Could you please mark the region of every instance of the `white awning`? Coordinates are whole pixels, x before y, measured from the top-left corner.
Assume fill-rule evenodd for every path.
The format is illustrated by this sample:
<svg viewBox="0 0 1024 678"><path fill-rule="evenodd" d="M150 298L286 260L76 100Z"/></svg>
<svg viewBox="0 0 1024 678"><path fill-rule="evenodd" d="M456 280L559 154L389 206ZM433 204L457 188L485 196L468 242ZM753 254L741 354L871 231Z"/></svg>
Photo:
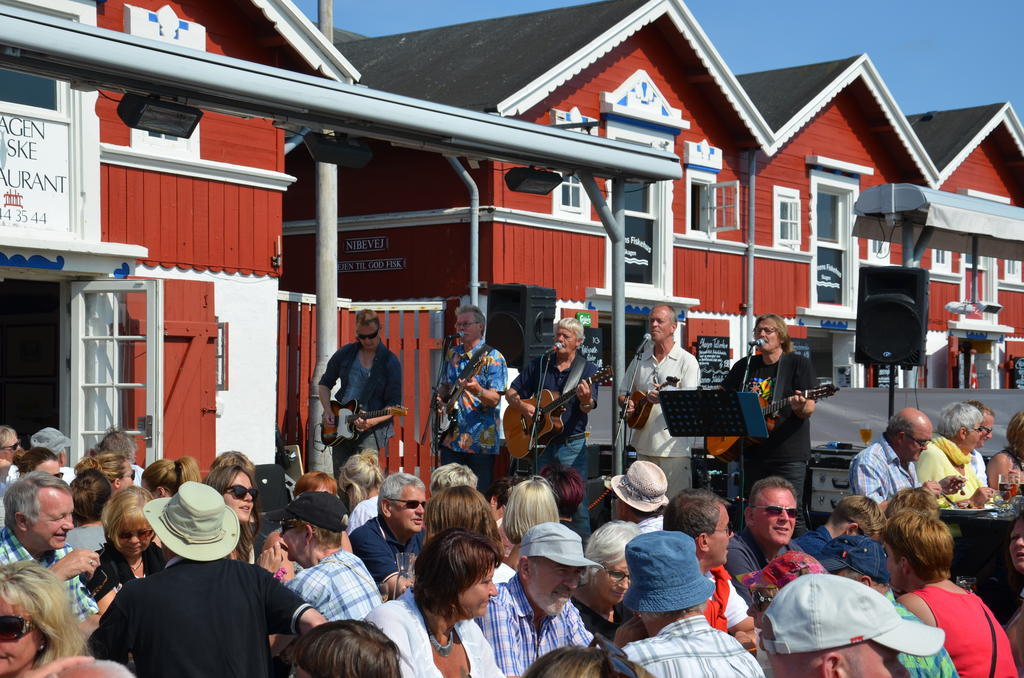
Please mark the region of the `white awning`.
<svg viewBox="0 0 1024 678"><path fill-rule="evenodd" d="M976 239L978 255L1007 259L1024 260L1024 208L1007 205L984 199L945 192L910 184L887 184L869 188L862 192L855 205L856 219L853 232L855 236L893 242L907 242L903 230L909 228L912 232L912 241L923 247L967 253L972 253L972 241ZM919 259L921 252L915 252L915 259Z"/></svg>

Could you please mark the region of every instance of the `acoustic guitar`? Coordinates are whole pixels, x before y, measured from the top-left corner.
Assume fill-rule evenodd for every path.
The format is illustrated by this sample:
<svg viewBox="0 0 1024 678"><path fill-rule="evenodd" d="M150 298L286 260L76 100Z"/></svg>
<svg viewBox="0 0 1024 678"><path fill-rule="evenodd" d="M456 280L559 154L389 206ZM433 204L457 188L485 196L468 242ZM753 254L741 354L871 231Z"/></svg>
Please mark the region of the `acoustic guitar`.
<svg viewBox="0 0 1024 678"><path fill-rule="evenodd" d="M568 405L576 396L575 389L562 395L552 390L542 390L538 397L521 400L526 403L536 406L540 414L536 427L537 434L534 441L536 445L543 445L560 434L564 427L563 417ZM530 440L534 420L525 416L516 408L510 406L505 409L502 422L505 437L510 456L518 459L526 457L531 451ZM612 367L605 367L583 381L592 384L600 384L610 379L614 373Z"/></svg>
<svg viewBox="0 0 1024 678"><path fill-rule="evenodd" d="M630 428L640 429L645 426L649 418L653 405L647 398L647 393L642 391L634 391L628 400L633 403L633 407L632 411L625 421ZM658 390L669 386L674 387L678 384L679 379L676 377L668 377L664 383L657 387Z"/></svg>
<svg viewBox="0 0 1024 678"><path fill-rule="evenodd" d="M739 441L744 440L751 444L757 444L761 439L752 437L716 436L705 436L705 448L708 453L726 462L734 461L738 458L741 446ZM787 405L787 400L783 399L777 402L769 403L761 402L761 412L765 419L767 429L770 433L775 427L778 413ZM818 400L832 396L841 389L831 383L821 387L804 392L804 397L810 400Z"/></svg>
<svg viewBox="0 0 1024 678"><path fill-rule="evenodd" d="M352 425L358 418L370 419L387 415L396 416L405 416L409 410L403 406L390 406L382 409L370 411L363 411L356 399L342 405L336 402L330 404L335 417L335 426L324 426L321 435L321 440L323 444L333 447L338 445L345 441L354 439L360 432L355 430Z"/></svg>

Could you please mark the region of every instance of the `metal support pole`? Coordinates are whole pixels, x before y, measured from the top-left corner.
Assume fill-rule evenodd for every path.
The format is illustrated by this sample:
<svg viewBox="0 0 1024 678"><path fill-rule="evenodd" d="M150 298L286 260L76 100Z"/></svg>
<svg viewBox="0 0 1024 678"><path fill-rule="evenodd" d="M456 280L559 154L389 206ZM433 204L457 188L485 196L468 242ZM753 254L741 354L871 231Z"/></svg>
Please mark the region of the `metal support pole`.
<svg viewBox="0 0 1024 678"><path fill-rule="evenodd" d="M479 306L479 290L480 286L479 273L479 187L457 157L446 156L447 160L466 186L469 192L470 202L470 272L469 289L470 305Z"/></svg>
<svg viewBox="0 0 1024 678"><path fill-rule="evenodd" d="M327 472L333 476L332 449L321 444L319 434L323 411L318 396L318 381L326 369L329 359L337 349L338 335L338 312L337 308L338 288L337 250L338 246L338 211L337 166L333 164L316 163L317 188L316 259L316 293L317 361L311 385L308 412L307 460L309 470ZM329 41L333 41L333 0L319 0L318 13L319 28Z"/></svg>
<svg viewBox="0 0 1024 678"><path fill-rule="evenodd" d="M625 180L618 178L612 180L612 205L610 209L592 175L582 171L578 173L580 180L601 220L612 245L611 265L612 279L612 326L613 330L612 363L614 374L612 395L613 407L612 414L614 422L618 416L618 400L619 384L625 373L625 258L624 229L625 209ZM625 432L624 427L620 435L616 437L615 446L614 471L616 475L621 474L624 460L624 436Z"/></svg>

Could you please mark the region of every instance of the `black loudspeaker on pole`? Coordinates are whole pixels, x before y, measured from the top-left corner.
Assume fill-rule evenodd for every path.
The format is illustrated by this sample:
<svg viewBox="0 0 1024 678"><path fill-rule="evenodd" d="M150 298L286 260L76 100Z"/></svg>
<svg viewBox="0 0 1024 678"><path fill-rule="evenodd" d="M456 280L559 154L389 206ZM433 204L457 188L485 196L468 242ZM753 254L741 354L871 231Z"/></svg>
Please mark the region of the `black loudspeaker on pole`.
<svg viewBox="0 0 1024 678"><path fill-rule="evenodd" d="M923 365L926 357L924 342L926 337L929 302L928 297L929 277L927 269L896 267L866 267L860 269L856 325L855 359L858 363L909 366Z"/></svg>
<svg viewBox="0 0 1024 678"><path fill-rule="evenodd" d="M499 350L505 358L508 367L521 369L526 362L550 348L554 341L555 291L550 288L530 285L510 284L506 285L490 285L488 293L486 340L489 345Z"/></svg>

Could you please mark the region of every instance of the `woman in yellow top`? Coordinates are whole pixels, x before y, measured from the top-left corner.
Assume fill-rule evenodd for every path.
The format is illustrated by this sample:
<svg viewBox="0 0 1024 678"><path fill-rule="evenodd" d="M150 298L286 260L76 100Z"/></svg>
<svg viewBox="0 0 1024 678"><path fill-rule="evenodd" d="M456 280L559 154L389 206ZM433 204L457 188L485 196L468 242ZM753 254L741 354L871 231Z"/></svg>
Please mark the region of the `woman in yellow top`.
<svg viewBox="0 0 1024 678"><path fill-rule="evenodd" d="M938 434L925 449L916 463L916 473L919 483L930 481L939 481L952 475L961 477L965 480L959 492L939 495L939 506L947 507L957 504L969 503L969 507L982 508L996 492L991 488L982 486L971 467L970 460L971 452L979 446L982 438L988 431L982 426L983 416L980 410L965 403L957 402L947 406L940 413L936 429Z"/></svg>

